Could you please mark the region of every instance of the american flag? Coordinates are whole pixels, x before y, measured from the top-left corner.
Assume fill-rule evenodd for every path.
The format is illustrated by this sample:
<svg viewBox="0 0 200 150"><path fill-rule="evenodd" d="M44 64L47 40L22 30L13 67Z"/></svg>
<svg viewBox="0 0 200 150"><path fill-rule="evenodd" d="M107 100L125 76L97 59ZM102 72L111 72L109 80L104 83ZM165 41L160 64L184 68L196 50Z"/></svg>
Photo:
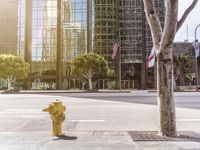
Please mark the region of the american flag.
<svg viewBox="0 0 200 150"><path fill-rule="evenodd" d="M147 61L146 68L150 68L154 66L155 62L156 54L155 48L153 47L150 54L147 59Z"/></svg>
<svg viewBox="0 0 200 150"><path fill-rule="evenodd" d="M113 46L112 53L112 59L114 60L116 56L118 48L120 47L119 38L117 36L117 40L116 38L115 42Z"/></svg>

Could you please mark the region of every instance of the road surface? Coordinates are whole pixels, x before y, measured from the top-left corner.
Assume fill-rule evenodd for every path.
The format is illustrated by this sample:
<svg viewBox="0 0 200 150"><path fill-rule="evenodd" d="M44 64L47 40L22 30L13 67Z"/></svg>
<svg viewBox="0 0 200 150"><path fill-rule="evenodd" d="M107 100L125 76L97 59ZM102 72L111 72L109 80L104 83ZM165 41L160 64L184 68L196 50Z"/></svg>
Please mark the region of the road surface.
<svg viewBox="0 0 200 150"><path fill-rule="evenodd" d="M127 131L132 130L137 131L153 131L158 130L158 109L156 101L156 93L149 93L146 91L136 91L129 93L70 93L64 94L62 93L30 94L0 95L0 131L46 131L51 130L51 122L48 113L42 112L42 109L47 106L52 101L60 98L67 107L67 120L64 124L64 130L90 131L95 130L101 130ZM180 131L200 131L200 93L196 92L187 93L175 93L177 121L177 129Z"/></svg>

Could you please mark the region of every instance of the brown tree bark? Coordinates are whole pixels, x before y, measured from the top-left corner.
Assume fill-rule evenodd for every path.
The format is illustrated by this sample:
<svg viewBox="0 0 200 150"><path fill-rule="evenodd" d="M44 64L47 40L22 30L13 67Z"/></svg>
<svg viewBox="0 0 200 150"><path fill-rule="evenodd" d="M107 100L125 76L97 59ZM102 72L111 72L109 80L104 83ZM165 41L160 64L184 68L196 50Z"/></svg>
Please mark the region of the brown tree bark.
<svg viewBox="0 0 200 150"><path fill-rule="evenodd" d="M161 52L159 55L158 59L157 68L157 79L158 95L157 97L159 109L159 125L160 133L161 135L172 136L176 136L176 122L175 107L173 89L173 62L170 55L172 55L172 53L167 53ZM165 51L169 51L169 49L165 49ZM167 57L165 56L168 55Z"/></svg>

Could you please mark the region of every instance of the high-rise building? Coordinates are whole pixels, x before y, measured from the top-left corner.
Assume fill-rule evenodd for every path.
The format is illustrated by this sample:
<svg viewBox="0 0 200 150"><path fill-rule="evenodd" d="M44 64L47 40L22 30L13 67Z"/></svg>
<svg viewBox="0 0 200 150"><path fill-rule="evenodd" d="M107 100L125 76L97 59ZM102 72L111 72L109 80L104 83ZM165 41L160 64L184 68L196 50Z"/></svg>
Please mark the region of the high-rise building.
<svg viewBox="0 0 200 150"><path fill-rule="evenodd" d="M38 76L40 76L42 72L49 70L56 70L57 68L56 64L57 58L57 0L32 0L33 4L32 5L32 40L31 65L31 71L32 77L31 77L35 87L37 87L35 82L38 81ZM87 0L62 0L62 14L63 18L62 23L62 27L63 35L62 33L63 47L63 51L62 55L63 63L63 74L66 79L66 69L71 61L78 55L86 52L87 40ZM18 36L20 36L18 44L19 50L21 54L24 54L24 51L26 51L23 46L24 40L24 34L23 34L25 27L23 23L25 22L25 10L26 0L20 0L20 22L19 29L21 34ZM45 76L40 78L49 78L56 79L52 75L49 77ZM73 84L72 82L71 87L74 87ZM70 86L68 85L63 87Z"/></svg>
<svg viewBox="0 0 200 150"><path fill-rule="evenodd" d="M83 20L86 14L84 11L84 7L85 7L87 3L84 3L78 4L78 2L74 2L71 0L65 0L63 1L64 9L63 7L64 11L63 16L64 17L63 24L63 41L64 51L66 54L66 56L64 60L67 62L71 62L73 59L75 57L80 54L82 54L86 52L86 33L85 35L86 30L85 25L86 27L86 19L85 21Z"/></svg>
<svg viewBox="0 0 200 150"><path fill-rule="evenodd" d="M145 68L145 60L148 53L152 48L152 43L150 31L148 24L145 18L144 10L142 0L95 0L93 5L94 7L93 15L94 27L94 51L104 56L109 62L111 67L113 67L116 71L119 67L117 64L119 60L117 60L118 58L114 60L111 59L112 52L112 48L116 38L119 38L121 55L120 59L121 63L121 84L122 88L141 88L143 84L147 85L147 76ZM162 23L163 22L164 14L164 0L156 0L156 7Z"/></svg>
<svg viewBox="0 0 200 150"><path fill-rule="evenodd" d="M3 53L10 53L16 55L17 55L17 49L18 31L18 1L16 0L0 0L0 11L1 9L0 18L0 52Z"/></svg>
<svg viewBox="0 0 200 150"><path fill-rule="evenodd" d="M152 68L149 72L145 68L146 58L152 47L152 43L150 31L145 16L143 8L142 0L62 0L62 30L63 54L61 59L63 59L63 66L64 78L68 80L67 87L76 88L80 87L80 80L74 79L67 74L65 75L67 66L77 55L91 51L94 51L105 57L108 60L110 67L116 70L116 76L121 76L121 88L140 88L151 85L152 85L147 78L152 78L153 74ZM33 0L32 36L31 69L32 74L46 70L56 70L57 51L57 0ZM19 14L19 31L18 50L21 55L24 55L24 32L25 0L18 0L20 9ZM113 61L111 58L113 44L117 37L119 38L120 44L121 57L120 58L121 62L120 66L121 70L120 72L117 58ZM95 79L98 88L108 88L109 79L116 83L120 80L115 81L116 78L114 76L110 78L104 77ZM164 0L155 0L157 9L162 23L164 19ZM33 76L33 82L36 77Z"/></svg>
<svg viewBox="0 0 200 150"><path fill-rule="evenodd" d="M44 1L43 4L43 17L42 22L43 20L42 33L42 61L49 61L51 62L56 60L56 29L56 25L53 25L52 27L51 22L52 20L56 20L56 14L52 15L51 11L53 11L50 9L52 4L51 3L50 1ZM55 3L54 4L55 6Z"/></svg>

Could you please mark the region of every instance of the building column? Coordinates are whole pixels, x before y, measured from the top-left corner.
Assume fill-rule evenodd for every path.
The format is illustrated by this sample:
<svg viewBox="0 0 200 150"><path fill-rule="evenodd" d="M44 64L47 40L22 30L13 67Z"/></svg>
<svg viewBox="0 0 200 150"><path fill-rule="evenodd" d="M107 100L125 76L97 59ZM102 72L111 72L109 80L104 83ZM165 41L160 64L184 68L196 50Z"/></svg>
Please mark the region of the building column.
<svg viewBox="0 0 200 150"><path fill-rule="evenodd" d="M91 50L92 52L92 0L87 0L87 52L88 54Z"/></svg>
<svg viewBox="0 0 200 150"><path fill-rule="evenodd" d="M145 21L146 23L144 8L143 0L142 2L141 5L142 12L141 10L142 14L142 56L141 71L141 89L145 89L147 88L146 85L146 70L147 72L146 67L146 38L145 40L146 33L145 35L146 31L146 26Z"/></svg>
<svg viewBox="0 0 200 150"><path fill-rule="evenodd" d="M116 66L117 67L116 74L116 89L121 90L121 46L120 47L119 45L118 52ZM119 36L116 38L119 38L120 45L121 45L121 41L120 21L121 20L120 15L120 0L116 0L115 2L116 10L115 8L116 14L116 35L114 36Z"/></svg>
<svg viewBox="0 0 200 150"><path fill-rule="evenodd" d="M56 64L56 89L59 90L63 89L63 47L62 43L63 45L62 39L63 41L62 34L62 9L63 1L61 0L57 0L57 54L56 61L57 59Z"/></svg>
<svg viewBox="0 0 200 150"><path fill-rule="evenodd" d="M24 60L28 63L30 64L30 71L28 75L28 77L25 82L25 88L26 90L30 90L32 85L31 71L32 53L32 8L33 4L32 0L26 0L25 15L25 43L24 56Z"/></svg>

